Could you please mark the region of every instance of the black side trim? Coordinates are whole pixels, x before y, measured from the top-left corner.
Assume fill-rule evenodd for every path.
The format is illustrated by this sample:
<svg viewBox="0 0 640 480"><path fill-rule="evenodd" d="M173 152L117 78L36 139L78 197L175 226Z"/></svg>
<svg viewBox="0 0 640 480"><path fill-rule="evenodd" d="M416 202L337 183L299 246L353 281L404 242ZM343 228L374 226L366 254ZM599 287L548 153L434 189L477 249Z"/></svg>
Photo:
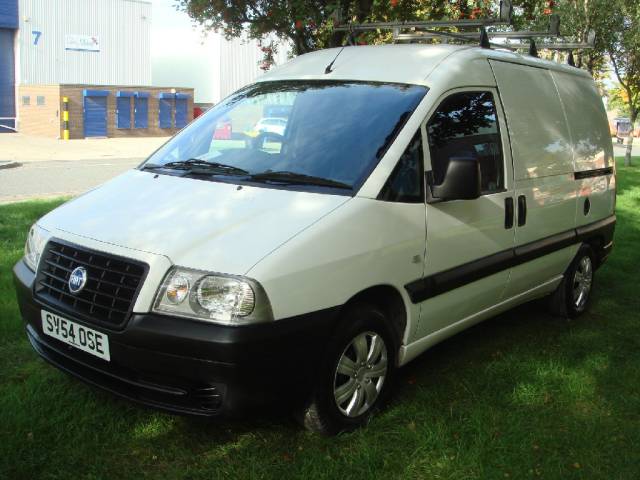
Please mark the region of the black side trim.
<svg viewBox="0 0 640 480"><path fill-rule="evenodd" d="M593 177L603 176L613 174L613 167L606 167L597 169L584 171L574 172L574 178L575 180Z"/></svg>
<svg viewBox="0 0 640 480"><path fill-rule="evenodd" d="M404 287L413 303L418 303L496 273L530 261L597 235L604 236L603 248L611 242L617 218L613 215L599 221L580 227L556 234L530 243L505 250L491 255L411 282Z"/></svg>
<svg viewBox="0 0 640 480"><path fill-rule="evenodd" d="M605 244L612 240L616 222L616 216L613 215L598 221L576 228L576 233L579 241L594 235L596 233L605 233Z"/></svg>

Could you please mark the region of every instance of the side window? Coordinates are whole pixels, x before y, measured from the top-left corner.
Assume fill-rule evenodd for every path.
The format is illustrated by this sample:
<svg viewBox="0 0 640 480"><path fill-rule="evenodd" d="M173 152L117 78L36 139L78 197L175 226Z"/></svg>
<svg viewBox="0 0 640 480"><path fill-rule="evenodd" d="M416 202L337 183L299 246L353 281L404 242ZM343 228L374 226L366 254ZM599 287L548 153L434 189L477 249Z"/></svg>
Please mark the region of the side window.
<svg viewBox="0 0 640 480"><path fill-rule="evenodd" d="M479 159L481 175L481 191L486 194L501 191L504 187L504 167L500 135L493 95L489 92L465 92L451 95L442 102L427 124L427 132L434 180L437 185L443 181L450 157L472 157Z"/></svg>
<svg viewBox="0 0 640 480"><path fill-rule="evenodd" d="M419 129L401 157L382 190L378 199L386 201L409 203L424 203L424 197L423 182L424 177L422 135Z"/></svg>

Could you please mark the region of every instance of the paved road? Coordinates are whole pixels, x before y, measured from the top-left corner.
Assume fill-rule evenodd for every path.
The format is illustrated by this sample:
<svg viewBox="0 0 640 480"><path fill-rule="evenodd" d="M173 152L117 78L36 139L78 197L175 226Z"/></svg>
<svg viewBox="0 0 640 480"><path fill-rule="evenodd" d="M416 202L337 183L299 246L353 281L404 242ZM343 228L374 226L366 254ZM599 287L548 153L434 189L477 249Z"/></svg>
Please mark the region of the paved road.
<svg viewBox="0 0 640 480"><path fill-rule="evenodd" d="M626 152L626 146L620 145L615 143L615 139L613 139L614 145L614 156L624 156ZM640 138L635 138L632 148L632 156L640 156Z"/></svg>
<svg viewBox="0 0 640 480"><path fill-rule="evenodd" d="M125 158L123 159L106 159L70 161L53 160L26 162L17 168L0 169L0 203L4 203L34 198L43 198L67 195L76 195L88 190L139 164L144 159L138 158Z"/></svg>

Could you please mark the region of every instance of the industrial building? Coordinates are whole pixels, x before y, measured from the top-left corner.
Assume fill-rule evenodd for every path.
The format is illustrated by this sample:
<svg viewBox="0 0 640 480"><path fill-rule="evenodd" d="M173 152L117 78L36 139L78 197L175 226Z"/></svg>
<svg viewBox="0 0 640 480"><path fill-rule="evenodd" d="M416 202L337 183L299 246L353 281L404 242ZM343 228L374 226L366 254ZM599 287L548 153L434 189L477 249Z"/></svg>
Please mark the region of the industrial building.
<svg viewBox="0 0 640 480"><path fill-rule="evenodd" d="M162 88L152 87L150 50L152 10L151 2L136 0L0 0L0 126L0 131L10 132L14 129L20 132L56 138L76 138L114 136L150 136L171 135L193 118L193 89L170 85Z"/></svg>

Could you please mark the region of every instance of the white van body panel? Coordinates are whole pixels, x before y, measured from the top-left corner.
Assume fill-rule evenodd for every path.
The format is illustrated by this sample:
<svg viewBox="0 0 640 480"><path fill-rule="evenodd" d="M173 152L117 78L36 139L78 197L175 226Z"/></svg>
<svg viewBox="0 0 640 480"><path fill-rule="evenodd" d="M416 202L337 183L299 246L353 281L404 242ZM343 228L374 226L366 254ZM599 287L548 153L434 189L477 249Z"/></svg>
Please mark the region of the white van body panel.
<svg viewBox="0 0 640 480"><path fill-rule="evenodd" d="M572 148L568 128L551 73L547 69L525 67L517 64L490 60L495 74L507 119L511 142L511 147L515 161L514 166L516 180L545 177L553 175L573 173Z"/></svg>
<svg viewBox="0 0 640 480"><path fill-rule="evenodd" d="M132 170L108 182L102 186L62 206L45 216L40 222L44 229L63 231L87 239L95 239L103 245L123 246L130 250L165 256L175 265L196 269L242 276L255 264L289 239L347 201L350 197L244 186L239 190L237 185L170 176ZM96 208L97 204L109 208Z"/></svg>
<svg viewBox="0 0 640 480"><path fill-rule="evenodd" d="M417 325L419 306L412 304L407 295L404 285L422 276L425 239L425 217L423 204L406 204L387 202L355 197L343 206L294 237L282 247L265 258L246 274L261 283L270 298L275 318L285 318L330 307L343 305L352 297L370 287L386 285L394 288L403 297L408 315L405 341L409 338Z"/></svg>
<svg viewBox="0 0 640 480"><path fill-rule="evenodd" d="M520 294L503 300L483 310L481 310L465 318L452 322L439 330L418 339L414 342L400 347L398 361L399 365L404 365L417 357L422 353L431 347L464 330L488 318L492 317L508 310L524 302L538 298L554 291L562 279L562 275L557 277Z"/></svg>
<svg viewBox="0 0 640 480"><path fill-rule="evenodd" d="M522 197L526 198L526 223L515 228L515 247L525 245L573 228L576 205L576 185L573 178L573 146L566 119L551 71L546 69L526 67L513 63L489 60L497 81L506 116L514 161L515 203ZM506 296L508 298L533 288L564 272L575 252L575 248L569 247L513 268ZM516 218L518 224L525 219Z"/></svg>
<svg viewBox="0 0 640 480"><path fill-rule="evenodd" d="M582 172L614 166L614 157L610 134L606 122L606 112L594 82L587 78L576 78L560 72L552 72L566 114L573 147L573 166L575 172ZM601 176L597 177L576 178L576 227L589 224L610 214L614 210L615 194L615 176ZM585 202L588 197L591 206L585 214Z"/></svg>
<svg viewBox="0 0 640 480"><path fill-rule="evenodd" d="M348 80L372 82L383 82L427 85L426 80L430 73L451 54L469 48L468 46L436 45L427 48L423 45L380 45L376 46L363 46L325 49L301 55L261 76L257 82L312 79L325 80ZM331 72L325 74L325 69L335 59Z"/></svg>

